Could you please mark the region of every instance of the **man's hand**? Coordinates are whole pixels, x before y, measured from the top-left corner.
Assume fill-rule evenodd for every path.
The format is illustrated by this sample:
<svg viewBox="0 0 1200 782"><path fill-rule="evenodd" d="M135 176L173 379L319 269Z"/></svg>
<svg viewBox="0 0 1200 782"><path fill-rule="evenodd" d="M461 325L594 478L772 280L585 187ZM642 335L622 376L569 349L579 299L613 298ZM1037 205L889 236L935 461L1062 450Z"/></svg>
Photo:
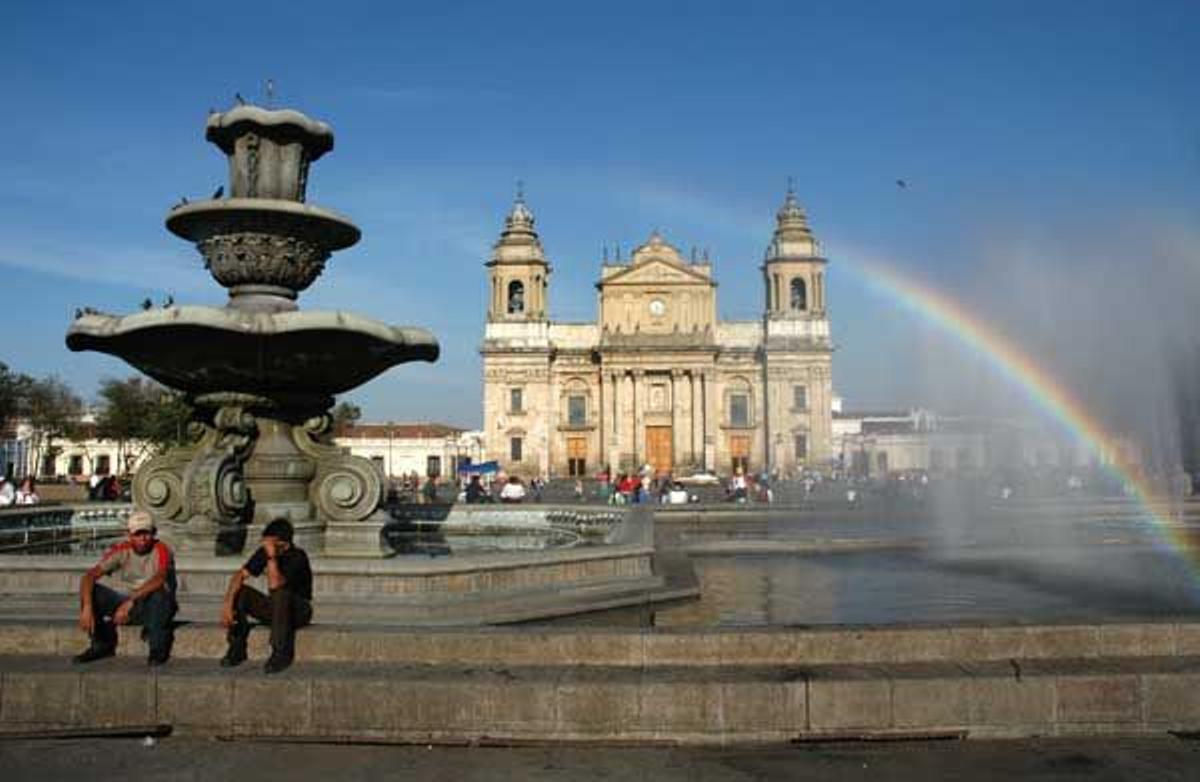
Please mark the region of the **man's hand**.
<svg viewBox="0 0 1200 782"><path fill-rule="evenodd" d="M81 630L90 636L94 633L95 625L95 620L91 606L81 609L78 623Z"/></svg>
<svg viewBox="0 0 1200 782"><path fill-rule="evenodd" d="M129 623L129 615L134 603L134 599L126 599L117 609L114 613L112 618L115 625L124 625Z"/></svg>
<svg viewBox="0 0 1200 782"><path fill-rule="evenodd" d="M220 622L221 626L228 629L234 625L235 621L233 606L228 604L223 604L220 615Z"/></svg>

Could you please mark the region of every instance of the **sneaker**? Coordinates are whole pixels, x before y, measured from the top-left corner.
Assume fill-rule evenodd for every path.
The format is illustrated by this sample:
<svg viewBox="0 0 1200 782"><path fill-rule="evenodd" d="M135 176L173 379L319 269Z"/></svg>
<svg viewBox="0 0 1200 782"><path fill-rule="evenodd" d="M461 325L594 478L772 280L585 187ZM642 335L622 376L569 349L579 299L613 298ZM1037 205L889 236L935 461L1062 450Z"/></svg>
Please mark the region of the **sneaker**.
<svg viewBox="0 0 1200 782"><path fill-rule="evenodd" d="M279 673L287 669L292 663L292 658L275 653L273 653L264 665L264 673L269 674Z"/></svg>
<svg viewBox="0 0 1200 782"><path fill-rule="evenodd" d="M220 667L237 667L247 660L247 651L245 645L230 645L226 653L220 660Z"/></svg>
<svg viewBox="0 0 1200 782"><path fill-rule="evenodd" d="M76 664L84 664L89 663L115 655L115 647L95 646L91 646L81 653L74 656L72 661Z"/></svg>

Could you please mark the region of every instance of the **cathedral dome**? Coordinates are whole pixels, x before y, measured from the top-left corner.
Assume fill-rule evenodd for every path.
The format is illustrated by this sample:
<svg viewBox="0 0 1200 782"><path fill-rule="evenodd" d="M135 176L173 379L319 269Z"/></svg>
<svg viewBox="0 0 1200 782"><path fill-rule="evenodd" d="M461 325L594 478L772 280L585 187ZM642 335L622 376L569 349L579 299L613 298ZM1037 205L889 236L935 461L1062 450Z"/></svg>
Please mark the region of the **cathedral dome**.
<svg viewBox="0 0 1200 782"><path fill-rule="evenodd" d="M820 258L820 247L808 224L806 213L797 201L793 187L790 184L783 204L777 213L777 226L766 254L767 260L791 258Z"/></svg>

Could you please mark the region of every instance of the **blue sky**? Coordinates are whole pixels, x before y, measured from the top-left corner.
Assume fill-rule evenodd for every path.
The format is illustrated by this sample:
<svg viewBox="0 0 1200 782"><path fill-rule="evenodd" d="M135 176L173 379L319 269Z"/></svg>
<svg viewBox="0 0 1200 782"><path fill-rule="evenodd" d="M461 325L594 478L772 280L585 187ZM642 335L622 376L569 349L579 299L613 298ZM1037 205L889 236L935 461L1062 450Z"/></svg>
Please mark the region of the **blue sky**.
<svg viewBox="0 0 1200 782"><path fill-rule="evenodd" d="M853 269L855 257L880 258L960 298L1054 364L1062 351L1088 359L1063 363L1085 383L1120 383L1111 351L1140 355L1145 333L1128 333L1131 320L1156 338L1200 324L1180 292L1200 283L1200 5L1194 2L612 3L57 3L16 1L7 5L0 45L6 111L0 127L0 271L4 332L0 360L29 374L57 374L90 397L100 378L131 374L116 358L67 352L62 339L75 306L132 311L145 296L219 305L225 298L190 247L166 232L161 220L181 195L203 199L226 177L223 157L202 139L206 111L230 107L235 92L260 100L266 78L275 80L278 103L302 110L333 125L337 147L314 168L308 198L352 217L364 230L361 244L335 256L301 306L351 309L392 323L427 326L443 343L439 364L400 366L350 395L372 420L432 420L478 425L486 260L520 177L552 262L551 311L558 319L592 319L602 245L618 241L627 252L656 228L682 249L709 247L714 258L722 317L753 319L762 299L758 265L789 175L831 257L828 296L836 341L835 388L854 407L943 402L937 393L968 376L960 395L979 391L978 362L864 285ZM1161 281L1137 301L1113 308L1102 302L1130 278Z"/></svg>

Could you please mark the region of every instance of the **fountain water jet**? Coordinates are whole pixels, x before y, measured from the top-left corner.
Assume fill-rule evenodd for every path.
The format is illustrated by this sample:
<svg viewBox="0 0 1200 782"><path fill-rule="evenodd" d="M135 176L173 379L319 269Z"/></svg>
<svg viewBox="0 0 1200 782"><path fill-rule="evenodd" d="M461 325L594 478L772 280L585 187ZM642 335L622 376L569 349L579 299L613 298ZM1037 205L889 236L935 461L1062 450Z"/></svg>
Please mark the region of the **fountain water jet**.
<svg viewBox="0 0 1200 782"><path fill-rule="evenodd" d="M383 475L374 464L331 444L332 395L351 390L395 365L415 360L436 361L440 346L425 329L396 327L346 312L299 311L295 299L321 275L332 252L354 245L361 231L345 217L305 202L310 165L334 147L331 127L297 112L244 105L208 117L206 135L229 159L229 197L177 205L166 218L167 230L196 244L211 275L230 292L226 307L172 306L119 316L85 310L69 329L65 340L72 351L93 350L117 356L168 387L184 392L197 411L189 430L193 442L151 459L136 474L133 490L135 504L152 512L164 536L186 553L237 549L248 528L282 515L292 520L301 545L330 554L380 554L380 530L388 517L378 511L384 497Z"/></svg>

